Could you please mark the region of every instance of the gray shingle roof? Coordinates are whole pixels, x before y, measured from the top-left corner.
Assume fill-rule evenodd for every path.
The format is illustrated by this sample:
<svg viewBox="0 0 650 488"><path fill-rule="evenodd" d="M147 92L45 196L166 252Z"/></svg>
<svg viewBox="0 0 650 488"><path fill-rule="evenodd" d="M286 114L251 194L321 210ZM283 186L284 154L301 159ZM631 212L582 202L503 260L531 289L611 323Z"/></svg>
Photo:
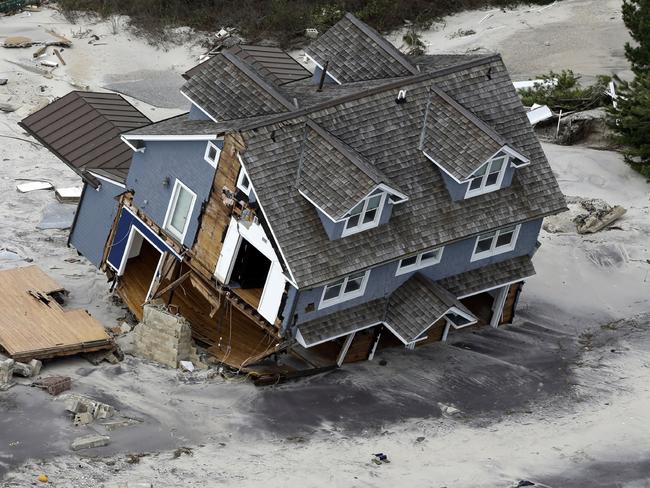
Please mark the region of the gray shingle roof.
<svg viewBox="0 0 650 488"><path fill-rule="evenodd" d="M328 72L342 83L393 77L406 76L418 73L416 69L404 55L378 33L374 30L348 13L343 18L307 47L305 51L322 66L329 60Z"/></svg>
<svg viewBox="0 0 650 488"><path fill-rule="evenodd" d="M238 58L230 53L221 53L204 63L202 69L191 77L181 88L182 92L218 121L231 120L283 112L287 111L286 105L280 101L251 77L254 73L246 73L236 62L244 63Z"/></svg>
<svg viewBox="0 0 650 488"><path fill-rule="evenodd" d="M433 324L445 315L453 306L472 316L473 316L455 297L442 287L417 272L402 285L390 296L384 321L407 343L414 341Z"/></svg>
<svg viewBox="0 0 650 488"><path fill-rule="evenodd" d="M520 280L535 275L535 270L529 256L523 256L482 267L477 269L442 279L438 283L451 293L457 296L463 296L473 294L488 289L494 288L503 284Z"/></svg>
<svg viewBox="0 0 650 488"><path fill-rule="evenodd" d="M299 287L314 286L358 270L395 260L408 253L413 253L515 223L539 218L565 209L564 199L500 57L494 56L437 72L413 77L399 86L408 88L407 102L399 105L395 103L396 89L373 89L365 96L353 96L291 115L279 123L241 132L248 147L242 157L274 234ZM409 196L409 201L394 208L390 223L334 241L328 239L316 211L293 187L300 157L305 118L311 119L371 162ZM519 151L530 159L531 164L518 170L510 187L456 203L451 200L439 170L418 148L429 91L434 84L516 146Z"/></svg>
<svg viewBox="0 0 650 488"><path fill-rule="evenodd" d="M505 141L492 130L487 129L475 117L463 110L449 97L436 87L432 87L426 112L424 125L422 130L421 149L448 173L458 180L465 180L485 162L505 145Z"/></svg>
<svg viewBox="0 0 650 488"><path fill-rule="evenodd" d="M240 119L228 120L221 122L215 122L211 120L193 120L188 118L188 112L177 116L162 120L140 128L126 132L123 135L133 138L136 136L148 136L167 135L171 136L192 135L221 135L228 131L238 130L249 125L262 122L268 118L268 115Z"/></svg>
<svg viewBox="0 0 650 488"><path fill-rule="evenodd" d="M346 309L337 311L329 315L300 324L297 328L308 347L384 321L408 342L414 340L432 324L454 307L471 316L471 312L458 301L456 297L473 294L527 278L535 274L530 257L524 256L490 265L440 280L434 283L417 273L406 282L389 297L377 299Z"/></svg>
<svg viewBox="0 0 650 488"><path fill-rule="evenodd" d="M229 49L230 52L236 55L253 67L261 76L277 85L281 85L303 79L311 78L312 74L286 52L279 48L275 47L248 45L238 45Z"/></svg>
<svg viewBox="0 0 650 488"><path fill-rule="evenodd" d="M310 121L307 125L297 180L297 187L309 200L315 204L331 218L337 221L343 219L346 214L375 188L382 183L393 188L393 183L372 164L353 150Z"/></svg>

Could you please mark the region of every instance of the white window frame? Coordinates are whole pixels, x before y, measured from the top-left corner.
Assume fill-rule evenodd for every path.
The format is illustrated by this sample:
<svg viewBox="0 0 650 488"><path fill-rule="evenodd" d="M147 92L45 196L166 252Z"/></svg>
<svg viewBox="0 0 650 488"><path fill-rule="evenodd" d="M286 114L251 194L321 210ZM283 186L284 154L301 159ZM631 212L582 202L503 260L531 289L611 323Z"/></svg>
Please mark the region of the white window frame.
<svg viewBox="0 0 650 488"><path fill-rule="evenodd" d="M207 142L206 149L204 155L204 160L210 164L210 165L216 169L220 158L221 150L217 145L212 142ZM216 154L214 160L209 159L209 153L211 148L213 148L216 150Z"/></svg>
<svg viewBox="0 0 650 488"><path fill-rule="evenodd" d="M363 224L363 219L365 215L370 198L375 197L377 193L370 194L362 200L363 204L363 208L359 216L359 224L350 229L347 228L347 224L350 216L343 220L344 224L342 233L342 237L354 234L372 228L377 227L381 218L385 205L387 194L386 192L382 192L380 202L377 208L377 212L373 221Z"/></svg>
<svg viewBox="0 0 650 488"><path fill-rule="evenodd" d="M510 161L510 155L500 152L492 157L472 174L474 174L482 168L487 166L485 173L482 177L481 186L476 189L471 189L471 184L474 178L471 175L467 184L467 189L465 198L469 198L480 195L492 192L500 189L505 175L506 169ZM486 183L490 172L489 170L493 160L503 158L503 162L496 181L494 184L488 185Z"/></svg>
<svg viewBox="0 0 650 488"><path fill-rule="evenodd" d="M186 185L176 178L164 220L164 230L177 239L182 244L186 236L188 230L191 217L196 201L197 195ZM170 225L171 221L177 202L181 187L192 195L192 198L187 218L185 222L184 228L182 233L180 233Z"/></svg>
<svg viewBox="0 0 650 488"><path fill-rule="evenodd" d="M402 266L402 262L407 258L401 259L398 263L397 270L394 276L397 276L408 273L431 266L432 266L441 262L442 257L444 250L444 246L428 250L421 253L416 256L416 262L410 265ZM438 251L437 257L433 260L429 259L424 262L422 261L423 255Z"/></svg>
<svg viewBox="0 0 650 488"><path fill-rule="evenodd" d="M236 187L247 195L250 195L251 185L250 177L242 166L240 169L239 175L237 180ZM248 182L248 186L243 185L244 176L246 178Z"/></svg>
<svg viewBox="0 0 650 488"><path fill-rule="evenodd" d="M476 237L473 250L472 256L470 261L475 261L487 258L493 256L509 252L515 249L521 226L521 224L516 224L513 234L511 242L505 246L495 247L501 232L511 226L491 232L484 233ZM482 237L490 235L493 234L490 249L482 252L477 252L478 244Z"/></svg>
<svg viewBox="0 0 650 488"><path fill-rule="evenodd" d="M330 299L325 299L325 295L329 286L337 284L339 280L334 281L329 284L324 286L318 308L319 310L340 303L356 298L360 297L364 295L370 272L370 270L366 270L359 289L352 292L346 293L344 291L351 276L358 274L359 273L352 273L344 278L341 287L340 291L338 296Z"/></svg>

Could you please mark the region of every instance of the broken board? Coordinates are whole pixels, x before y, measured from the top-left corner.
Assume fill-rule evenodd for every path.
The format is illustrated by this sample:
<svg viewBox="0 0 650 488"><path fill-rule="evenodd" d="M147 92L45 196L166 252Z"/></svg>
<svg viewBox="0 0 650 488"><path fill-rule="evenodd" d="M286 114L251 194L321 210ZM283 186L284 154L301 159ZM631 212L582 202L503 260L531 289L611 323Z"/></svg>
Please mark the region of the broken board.
<svg viewBox="0 0 650 488"><path fill-rule="evenodd" d="M64 310L51 295L65 291L60 285L35 265L0 271L0 304L2 311L0 318L0 348L5 350L8 355L18 361L24 362L34 359L42 359L112 348L113 342L101 324L84 310Z"/></svg>

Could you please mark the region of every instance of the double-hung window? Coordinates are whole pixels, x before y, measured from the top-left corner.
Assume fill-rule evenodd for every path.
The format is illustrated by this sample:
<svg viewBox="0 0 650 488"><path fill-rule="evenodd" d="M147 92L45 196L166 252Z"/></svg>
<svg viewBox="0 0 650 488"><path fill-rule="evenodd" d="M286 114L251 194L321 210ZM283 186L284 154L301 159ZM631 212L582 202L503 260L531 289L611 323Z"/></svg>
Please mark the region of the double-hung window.
<svg viewBox="0 0 650 488"><path fill-rule="evenodd" d="M172 194L166 215L164 228L174 237L182 243L186 235L190 220L190 218L196 199L196 194L180 181L176 179L173 189Z"/></svg>
<svg viewBox="0 0 650 488"><path fill-rule="evenodd" d="M470 197L493 191L499 188L501 185L505 171L507 160L507 155L500 155L495 157L478 169L470 178L466 197Z"/></svg>
<svg viewBox="0 0 650 488"><path fill-rule="evenodd" d="M209 164L215 168L217 167L221 151L221 149L215 144L211 142L208 142L205 151L204 158Z"/></svg>
<svg viewBox="0 0 650 488"><path fill-rule="evenodd" d="M480 235L476 238L474 249L472 256L471 261L479 260L488 257L511 251L515 248L518 235L520 229L520 225L514 225L488 233Z"/></svg>
<svg viewBox="0 0 650 488"><path fill-rule="evenodd" d="M439 263L441 260L442 254L444 247L439 248L424 252L417 255L402 259L399 263L396 275L400 275L430 266Z"/></svg>
<svg viewBox="0 0 650 488"><path fill-rule="evenodd" d="M359 232L377 226L380 218L383 205L386 197L386 193L377 193L366 198L353 208L349 213L349 215L345 222L345 226L342 235L344 236Z"/></svg>
<svg viewBox="0 0 650 488"><path fill-rule="evenodd" d="M329 284L324 287L319 308L323 308L358 297L363 296L370 271L368 270L353 274Z"/></svg>

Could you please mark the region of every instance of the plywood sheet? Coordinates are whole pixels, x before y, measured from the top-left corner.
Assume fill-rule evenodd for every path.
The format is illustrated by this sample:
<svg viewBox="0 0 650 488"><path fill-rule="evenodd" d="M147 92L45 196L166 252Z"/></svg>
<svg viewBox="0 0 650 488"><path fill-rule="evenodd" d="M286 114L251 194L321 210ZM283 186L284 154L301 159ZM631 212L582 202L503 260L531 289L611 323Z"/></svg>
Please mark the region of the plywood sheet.
<svg viewBox="0 0 650 488"><path fill-rule="evenodd" d="M111 339L100 322L83 310L65 310L52 298L51 293L63 291L61 286L35 265L0 271L0 346L13 358L20 361L26 361L34 358L42 359L113 347Z"/></svg>

